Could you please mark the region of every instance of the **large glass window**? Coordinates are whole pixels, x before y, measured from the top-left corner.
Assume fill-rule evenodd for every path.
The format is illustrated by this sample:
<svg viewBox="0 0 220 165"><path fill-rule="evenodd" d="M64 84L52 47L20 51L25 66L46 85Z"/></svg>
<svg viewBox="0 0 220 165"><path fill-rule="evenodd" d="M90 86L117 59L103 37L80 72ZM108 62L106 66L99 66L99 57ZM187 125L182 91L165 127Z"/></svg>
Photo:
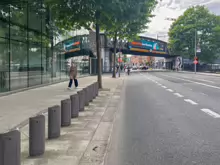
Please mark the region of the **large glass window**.
<svg viewBox="0 0 220 165"><path fill-rule="evenodd" d="M41 11L41 5L40 1L38 2L34 2L29 5L29 14L28 25L30 29L33 29L38 31L41 32L41 25L42 21L41 20L42 16Z"/></svg>
<svg viewBox="0 0 220 165"><path fill-rule="evenodd" d="M4 38L8 38L9 36L9 23L4 21L0 20L0 37Z"/></svg>
<svg viewBox="0 0 220 165"><path fill-rule="evenodd" d="M52 49L52 44L49 37L50 33L49 29L46 28L49 23L51 16L43 5L41 0L37 1L27 0L29 1L18 1L10 5L0 5L0 75L0 92L19 89L57 81L63 80L68 78L67 65L64 53L64 47L62 41ZM79 74L82 74L87 71L87 62L78 61ZM72 42L81 41L83 45L88 44L88 38L83 36L82 41L79 37L75 37L69 40Z"/></svg>
<svg viewBox="0 0 220 165"><path fill-rule="evenodd" d="M43 44L42 42L43 45L42 50L42 60L43 74L42 72L43 83L47 83L51 82L51 57L50 53L51 55L51 49L47 46L49 45L49 41L48 38L44 37L42 39Z"/></svg>
<svg viewBox="0 0 220 165"><path fill-rule="evenodd" d="M27 38L27 30L18 26L14 25L11 25L10 28L10 38L13 40L20 40L18 41L26 42Z"/></svg>
<svg viewBox="0 0 220 165"><path fill-rule="evenodd" d="M28 82L27 63L27 44L25 43L11 40L10 43L11 43L10 48L11 46L11 51L10 74L10 80L11 90L19 89L21 88L25 88L28 86Z"/></svg>
<svg viewBox="0 0 220 165"><path fill-rule="evenodd" d="M0 92L5 92L9 90L10 89L9 84L10 86L9 71L9 44L8 39L6 39L0 38Z"/></svg>
<svg viewBox="0 0 220 165"><path fill-rule="evenodd" d="M13 5L10 5L10 19L12 23L22 25L20 26L26 27L27 23L27 2L23 1L24 2L20 1L15 2L17 3L13 3Z"/></svg>
<svg viewBox="0 0 220 165"><path fill-rule="evenodd" d="M30 86L40 85L42 82L42 70L43 70L41 62L41 44L39 43L29 43L29 74L28 72L29 78L28 76L29 80L28 79L29 83L29 87Z"/></svg>

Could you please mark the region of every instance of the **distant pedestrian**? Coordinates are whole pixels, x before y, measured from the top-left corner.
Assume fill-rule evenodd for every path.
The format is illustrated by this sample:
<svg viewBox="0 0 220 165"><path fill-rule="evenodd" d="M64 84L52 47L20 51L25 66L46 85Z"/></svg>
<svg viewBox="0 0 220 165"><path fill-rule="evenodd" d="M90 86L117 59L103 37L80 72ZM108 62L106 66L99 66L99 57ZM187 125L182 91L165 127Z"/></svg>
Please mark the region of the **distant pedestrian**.
<svg viewBox="0 0 220 165"><path fill-rule="evenodd" d="M68 89L71 89L73 81L74 81L75 87L79 86L78 85L78 80L76 79L77 75L77 66L75 65L74 64L72 61L71 66L69 71L69 75L70 81L69 82Z"/></svg>
<svg viewBox="0 0 220 165"><path fill-rule="evenodd" d="M119 65L117 65L116 67L116 71L118 74L119 70Z"/></svg>

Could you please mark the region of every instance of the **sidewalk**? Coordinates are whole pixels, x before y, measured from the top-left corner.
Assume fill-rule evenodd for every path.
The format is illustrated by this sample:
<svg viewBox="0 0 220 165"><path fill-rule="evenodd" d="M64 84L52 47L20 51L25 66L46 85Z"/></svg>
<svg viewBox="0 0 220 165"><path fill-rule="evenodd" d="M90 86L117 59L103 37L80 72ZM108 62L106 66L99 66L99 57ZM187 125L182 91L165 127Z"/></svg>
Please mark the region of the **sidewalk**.
<svg viewBox="0 0 220 165"><path fill-rule="evenodd" d="M120 97L121 91L123 84L124 77L114 79L109 76L103 76L103 86L104 90L99 91L99 96L95 99L89 105L85 107L85 111L79 113L79 117L71 120L71 125L68 127L61 127L61 135L59 138L51 140L46 140L45 149L44 155L37 157L28 158L29 142L28 132L29 128L28 125L21 128L22 137L21 140L21 154L22 152L21 163L23 165L61 165L59 164L68 165L102 165L107 151L107 147L109 143L110 139L110 135L113 128L113 124L116 112L118 108L118 104L120 101ZM46 128L47 126L47 116L45 113L46 123ZM46 130L46 138L47 136L47 129Z"/></svg>
<svg viewBox="0 0 220 165"><path fill-rule="evenodd" d="M7 96L0 97L0 133L5 132L18 126L21 127L27 123L29 118L30 117L47 110L48 107L55 105L59 105L61 100L67 98L76 91L75 89L71 90L67 90L67 86L68 82L65 82L61 83L48 86L38 88L25 91L19 93L15 93ZM79 78L79 88L81 88L90 84L96 81L98 77L94 76L88 76L90 77ZM109 75L108 77L104 75L103 78L103 86L109 86L110 81Z"/></svg>

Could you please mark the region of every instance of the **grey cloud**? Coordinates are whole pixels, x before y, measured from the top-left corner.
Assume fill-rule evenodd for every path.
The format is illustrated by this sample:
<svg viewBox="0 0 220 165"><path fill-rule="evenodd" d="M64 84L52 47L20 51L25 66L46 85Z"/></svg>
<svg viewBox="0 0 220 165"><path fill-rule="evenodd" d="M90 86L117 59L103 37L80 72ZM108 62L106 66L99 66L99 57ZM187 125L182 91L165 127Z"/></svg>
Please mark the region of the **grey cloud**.
<svg viewBox="0 0 220 165"><path fill-rule="evenodd" d="M211 12L213 12L215 14L220 15L220 2L217 2L209 4L207 6Z"/></svg>

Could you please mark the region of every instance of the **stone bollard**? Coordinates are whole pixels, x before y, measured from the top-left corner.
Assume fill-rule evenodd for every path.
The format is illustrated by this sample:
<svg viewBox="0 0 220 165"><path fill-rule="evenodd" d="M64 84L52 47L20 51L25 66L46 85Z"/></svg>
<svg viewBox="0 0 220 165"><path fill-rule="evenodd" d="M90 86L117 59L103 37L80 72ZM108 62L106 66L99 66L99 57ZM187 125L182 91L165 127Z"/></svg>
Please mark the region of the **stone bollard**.
<svg viewBox="0 0 220 165"><path fill-rule="evenodd" d="M80 107L79 111L84 111L85 101L85 91L84 90L80 90L77 92L79 96L79 109Z"/></svg>
<svg viewBox="0 0 220 165"><path fill-rule="evenodd" d="M88 106L89 104L89 92L88 87L84 87L86 88L83 88L85 96L85 106Z"/></svg>
<svg viewBox="0 0 220 165"><path fill-rule="evenodd" d="M93 93L93 99L97 98L96 97L96 84L94 82L92 85L93 87L93 91L92 89Z"/></svg>
<svg viewBox="0 0 220 165"><path fill-rule="evenodd" d="M93 101L93 97L92 94L93 96L92 91L92 84L88 86L89 88L89 102L92 102Z"/></svg>
<svg viewBox="0 0 220 165"><path fill-rule="evenodd" d="M98 82L95 82L95 91L97 97L98 95L99 89Z"/></svg>
<svg viewBox="0 0 220 165"><path fill-rule="evenodd" d="M78 117L79 115L79 95L77 94L72 95L70 96L71 104L71 117L74 118Z"/></svg>
<svg viewBox="0 0 220 165"><path fill-rule="evenodd" d="M29 155L32 156L39 156L43 154L44 154L45 150L45 116L43 115L38 115L40 116L33 117L29 119Z"/></svg>
<svg viewBox="0 0 220 165"><path fill-rule="evenodd" d="M0 165L21 165L21 159L20 161L21 153L21 135L19 131L18 130L14 130L3 134L0 134Z"/></svg>
<svg viewBox="0 0 220 165"><path fill-rule="evenodd" d="M58 138L60 135L61 118L61 113L60 106L58 105L51 107L48 108L48 139Z"/></svg>
<svg viewBox="0 0 220 165"><path fill-rule="evenodd" d="M61 126L70 126L71 124L71 100L69 99L65 99L67 100L62 100L61 103Z"/></svg>

